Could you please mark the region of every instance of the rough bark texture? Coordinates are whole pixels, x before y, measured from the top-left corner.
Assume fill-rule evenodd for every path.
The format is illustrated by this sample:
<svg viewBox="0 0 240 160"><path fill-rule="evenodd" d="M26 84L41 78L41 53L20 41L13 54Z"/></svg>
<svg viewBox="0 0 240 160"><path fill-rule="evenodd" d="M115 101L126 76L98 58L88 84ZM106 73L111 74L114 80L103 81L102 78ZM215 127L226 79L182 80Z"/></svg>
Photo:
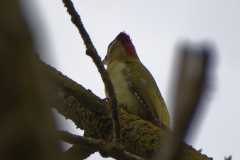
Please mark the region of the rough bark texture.
<svg viewBox="0 0 240 160"><path fill-rule="evenodd" d="M41 62L44 69L48 76L51 80L46 79L45 83L51 94L51 98L55 100L53 106L58 112L67 118L71 119L75 123L77 127L85 131L85 136L97 139L102 139L109 142L113 137L111 116L109 110L109 105L106 101L101 99L95 95L89 90L87 90L80 85L63 75L59 72ZM119 112L121 126L121 130L122 142L126 150L139 156L150 159L164 144L164 137L167 133L162 129L157 127L146 121L142 120L138 117L129 114L121 108ZM189 145L182 143L182 155L179 159L183 160L186 159L212 159L201 154Z"/></svg>

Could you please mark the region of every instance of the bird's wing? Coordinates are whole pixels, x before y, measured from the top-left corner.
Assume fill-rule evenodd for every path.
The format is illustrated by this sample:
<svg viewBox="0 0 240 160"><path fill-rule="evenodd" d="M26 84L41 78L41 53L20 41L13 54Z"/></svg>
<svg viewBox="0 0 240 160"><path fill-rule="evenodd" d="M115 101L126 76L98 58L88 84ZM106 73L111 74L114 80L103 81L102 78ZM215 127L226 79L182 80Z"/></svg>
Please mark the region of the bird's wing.
<svg viewBox="0 0 240 160"><path fill-rule="evenodd" d="M155 114L156 114L161 122L168 126L170 125L169 114L164 101L159 90L155 81L151 74L142 64L136 63L134 64L130 63L126 63L126 68L123 68L122 72L126 77L126 78L136 91L142 98L146 104L149 109Z"/></svg>
<svg viewBox="0 0 240 160"><path fill-rule="evenodd" d="M150 85L149 83L151 82L147 82L147 79L149 79L147 74L151 74L149 73L143 73L146 72L144 67L138 64L126 63L126 67L122 69L122 72L129 85L131 85L133 90L137 92L137 93L143 100L153 113L157 114L156 110L154 106L154 102L151 101L156 98L157 98L154 91L149 90L151 86L148 85ZM138 65L137 67L135 66Z"/></svg>

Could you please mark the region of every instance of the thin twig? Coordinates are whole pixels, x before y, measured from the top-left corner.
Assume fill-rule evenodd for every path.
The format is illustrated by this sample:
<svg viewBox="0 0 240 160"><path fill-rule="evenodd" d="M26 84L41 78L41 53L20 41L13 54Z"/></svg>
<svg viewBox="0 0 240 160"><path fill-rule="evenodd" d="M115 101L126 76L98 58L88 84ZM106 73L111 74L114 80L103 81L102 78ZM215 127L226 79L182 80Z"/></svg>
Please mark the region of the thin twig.
<svg viewBox="0 0 240 160"><path fill-rule="evenodd" d="M145 160L145 159L138 156L130 153L126 151L124 151L120 148L115 148L115 146L111 147L108 146L112 146L109 143L102 140L98 140L90 138L74 135L66 131L59 131L59 138L62 140L71 144L75 144L82 145L86 147L90 147L95 149L99 151L100 153L103 152L104 152L104 157L111 157L117 159L136 160Z"/></svg>
<svg viewBox="0 0 240 160"><path fill-rule="evenodd" d="M114 140L118 143L121 144L120 124L118 112L118 104L113 86L111 81L110 81L108 73L101 62L101 59L96 50L87 32L84 27L79 15L78 14L75 9L71 0L63 0L63 2L67 10L71 17L71 19L73 23L77 27L86 47L86 54L92 58L94 62L97 67L100 74L104 83L106 90L108 93L110 100L111 108L113 119L114 136Z"/></svg>

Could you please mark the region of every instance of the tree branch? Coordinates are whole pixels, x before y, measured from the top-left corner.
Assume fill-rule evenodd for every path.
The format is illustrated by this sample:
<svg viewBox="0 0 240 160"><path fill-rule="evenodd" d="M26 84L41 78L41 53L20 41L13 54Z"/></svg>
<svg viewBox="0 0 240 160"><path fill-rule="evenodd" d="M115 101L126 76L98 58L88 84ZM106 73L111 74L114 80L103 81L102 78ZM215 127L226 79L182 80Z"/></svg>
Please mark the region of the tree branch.
<svg viewBox="0 0 240 160"><path fill-rule="evenodd" d="M73 22L79 31L80 34L83 40L87 50L86 49L86 54L90 56L93 60L98 69L104 83L106 90L108 93L110 100L112 116L113 116L112 121L113 119L114 135L115 139L117 143L121 144L120 129L120 123L118 113L118 104L115 93L112 83L109 78L109 76L101 61L101 59L98 54L97 51L92 43L90 38L87 32L84 27L79 15L78 14L75 9L71 0L63 0L63 2L67 10L71 17L72 22Z"/></svg>
<svg viewBox="0 0 240 160"><path fill-rule="evenodd" d="M211 62L213 54L206 46L201 46L199 50L195 45L186 46L184 45L182 49L180 49L179 57L178 61L179 65L176 73L178 73L176 80L175 94L174 105L174 120L173 133L168 136L168 138L165 152L161 151L160 158L168 160L174 160L181 154L181 150L179 150L179 146L186 135L190 124L194 116L197 109L200 105L201 100L203 100L202 96L206 88L210 67Z"/></svg>
<svg viewBox="0 0 240 160"><path fill-rule="evenodd" d="M50 78L43 81L50 95L50 99L54 100L52 107L56 109L59 113L70 119L75 123L77 127L84 130L84 136L89 137L96 139L101 139L107 142L111 142L113 137L112 130L112 122L111 117L108 113L110 112L110 104L96 96L90 91L85 89L81 86L67 77L63 75L52 67L48 66L42 62L40 62L48 78ZM125 150L138 156L149 159L153 156L154 153L159 151L159 148L163 146L165 142L164 140L166 135L167 135L166 131L160 128L153 125L149 122L143 120L138 117L128 114L125 110L119 109L119 115L121 123L121 132L122 142L125 147ZM197 159L208 160L210 159L198 152L196 150L182 142L180 147L183 153L180 159L188 158L191 159Z"/></svg>
<svg viewBox="0 0 240 160"><path fill-rule="evenodd" d="M60 139L71 144L75 144L82 145L82 146L96 150L97 150L105 157L111 157L117 159L136 160L146 160L142 158L132 154L128 152L118 148L115 148L115 145L112 145L112 144L102 140L97 140L90 138L79 136L71 134L68 132L64 131L60 131L59 133Z"/></svg>

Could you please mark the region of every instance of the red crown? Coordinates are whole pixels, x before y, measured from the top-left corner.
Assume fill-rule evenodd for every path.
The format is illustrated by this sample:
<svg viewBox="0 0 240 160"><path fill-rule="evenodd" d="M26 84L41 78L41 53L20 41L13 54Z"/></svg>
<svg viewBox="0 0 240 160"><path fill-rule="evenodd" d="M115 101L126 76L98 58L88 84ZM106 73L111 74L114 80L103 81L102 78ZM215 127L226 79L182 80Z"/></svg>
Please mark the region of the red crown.
<svg viewBox="0 0 240 160"><path fill-rule="evenodd" d="M118 40L122 42L127 43L131 42L130 36L126 33L124 32L120 32L116 38Z"/></svg>
<svg viewBox="0 0 240 160"><path fill-rule="evenodd" d="M137 58L137 56L134 45L132 44L130 36L124 32L120 32L116 38L114 38L120 41L121 41L122 46L124 47L127 54L129 56L133 58Z"/></svg>

